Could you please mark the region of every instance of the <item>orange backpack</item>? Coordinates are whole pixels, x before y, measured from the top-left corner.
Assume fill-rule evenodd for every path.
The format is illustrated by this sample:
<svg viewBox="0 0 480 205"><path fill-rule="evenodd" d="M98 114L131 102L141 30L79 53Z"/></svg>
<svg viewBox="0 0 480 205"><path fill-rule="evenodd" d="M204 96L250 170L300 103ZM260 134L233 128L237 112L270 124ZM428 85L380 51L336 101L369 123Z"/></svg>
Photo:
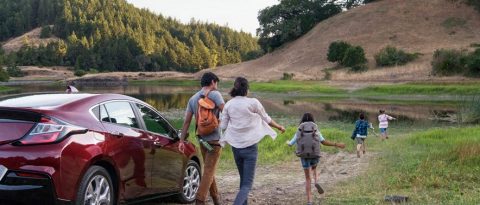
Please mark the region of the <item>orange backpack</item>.
<svg viewBox="0 0 480 205"><path fill-rule="evenodd" d="M212 100L208 98L208 95L210 91L207 91L205 95L202 95L198 101L197 111L196 115L196 119L197 135L201 136L205 136L210 134L214 132L217 127L219 126L219 122L214 112L215 104Z"/></svg>

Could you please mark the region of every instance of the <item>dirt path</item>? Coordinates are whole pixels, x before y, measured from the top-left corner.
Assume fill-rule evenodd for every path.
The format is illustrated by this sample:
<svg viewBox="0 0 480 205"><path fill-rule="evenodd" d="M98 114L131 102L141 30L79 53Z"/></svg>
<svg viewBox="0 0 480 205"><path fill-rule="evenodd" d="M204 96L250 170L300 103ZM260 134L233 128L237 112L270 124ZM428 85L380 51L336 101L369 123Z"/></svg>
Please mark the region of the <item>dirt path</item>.
<svg viewBox="0 0 480 205"><path fill-rule="evenodd" d="M301 165L298 159L272 166L257 166L254 185L253 189L250 194L249 201L249 205L279 205L306 204L305 188L304 186L305 182L304 175ZM358 159L355 154L342 152L335 154L331 154L323 153L318 169L319 175L319 182L327 194L338 182L344 181L350 179L366 170L368 163L373 157L373 153L367 153L364 158ZM222 195L222 204L232 204L238 190L239 182L238 171L235 169L216 174L218 186ZM325 194L323 195L313 192L314 200L315 204L320 204ZM208 204L214 204L209 199ZM312 186L312 191L316 189ZM155 203L158 204L166 204L164 203Z"/></svg>
<svg viewBox="0 0 480 205"><path fill-rule="evenodd" d="M304 184L305 184L304 174L298 159L292 161L288 161L280 165L272 166L265 166L257 168L255 181L253 189L251 193L249 204L268 205L291 204L302 204L306 203L305 190ZM339 182L350 178L365 170L368 164L368 157L358 159L355 155L343 152L335 154L324 154L318 167L319 177L319 182L327 193L329 189ZM237 170L219 174L219 182L218 186L223 190L222 194L224 204L232 204L238 189L239 181ZM323 195L315 194L315 202L321 201Z"/></svg>

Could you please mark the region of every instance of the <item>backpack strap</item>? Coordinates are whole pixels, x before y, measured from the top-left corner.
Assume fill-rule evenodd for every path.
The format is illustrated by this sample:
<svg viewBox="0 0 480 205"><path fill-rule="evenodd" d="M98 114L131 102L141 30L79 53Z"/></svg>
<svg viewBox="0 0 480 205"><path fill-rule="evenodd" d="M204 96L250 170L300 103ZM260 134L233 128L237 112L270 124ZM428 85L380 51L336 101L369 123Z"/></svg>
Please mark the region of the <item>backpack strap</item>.
<svg viewBox="0 0 480 205"><path fill-rule="evenodd" d="M300 132L300 136L297 137L302 138L304 133L304 126L305 125L301 124L298 129Z"/></svg>
<svg viewBox="0 0 480 205"><path fill-rule="evenodd" d="M209 99L208 94L212 91L210 90L206 90L204 96L205 98Z"/></svg>

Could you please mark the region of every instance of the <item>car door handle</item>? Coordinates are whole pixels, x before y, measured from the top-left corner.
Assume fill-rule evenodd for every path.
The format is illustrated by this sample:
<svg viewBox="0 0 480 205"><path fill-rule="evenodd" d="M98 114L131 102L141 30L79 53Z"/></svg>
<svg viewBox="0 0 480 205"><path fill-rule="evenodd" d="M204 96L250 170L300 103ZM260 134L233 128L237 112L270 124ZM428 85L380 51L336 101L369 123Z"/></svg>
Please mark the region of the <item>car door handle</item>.
<svg viewBox="0 0 480 205"><path fill-rule="evenodd" d="M160 142L156 141L154 141L153 144L158 147L163 147L163 146Z"/></svg>

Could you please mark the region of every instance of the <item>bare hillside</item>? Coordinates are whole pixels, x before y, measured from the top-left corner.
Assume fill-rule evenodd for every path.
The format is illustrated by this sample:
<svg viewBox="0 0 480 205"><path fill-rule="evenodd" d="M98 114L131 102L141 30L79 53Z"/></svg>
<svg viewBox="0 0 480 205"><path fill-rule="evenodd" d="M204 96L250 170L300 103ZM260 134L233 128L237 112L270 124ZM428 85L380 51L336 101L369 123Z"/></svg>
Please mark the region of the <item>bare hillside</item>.
<svg viewBox="0 0 480 205"><path fill-rule="evenodd" d="M449 0L385 0L359 7L340 14L318 24L308 33L299 39L286 45L279 49L256 60L216 68L215 72L224 78L230 78L242 75L254 80L267 80L280 79L284 73L295 73L295 79L304 80L314 80L323 79L325 74L324 69L335 67L335 65L327 61L326 57L329 44L334 41L341 40L361 46L365 49L369 64L370 70L365 73L357 74L347 73L345 69L336 70L331 72L330 79L335 80L402 81L417 80L428 80L433 78L430 74L431 67L430 62L434 51L439 48L466 48L472 43L480 43L480 14L471 7L461 3L456 3ZM381 49L387 45L391 45L405 50L409 52L418 52L425 54L417 60L404 66L384 69L376 68L373 56Z"/></svg>
<svg viewBox="0 0 480 205"><path fill-rule="evenodd" d="M46 45L51 42L60 40L59 38L55 37L41 39L40 36L42 28L37 28L33 30L18 37L9 40L5 42L4 43L2 47L7 53L11 52L15 52L19 50L20 48L26 44L30 46L37 47L41 45Z"/></svg>

